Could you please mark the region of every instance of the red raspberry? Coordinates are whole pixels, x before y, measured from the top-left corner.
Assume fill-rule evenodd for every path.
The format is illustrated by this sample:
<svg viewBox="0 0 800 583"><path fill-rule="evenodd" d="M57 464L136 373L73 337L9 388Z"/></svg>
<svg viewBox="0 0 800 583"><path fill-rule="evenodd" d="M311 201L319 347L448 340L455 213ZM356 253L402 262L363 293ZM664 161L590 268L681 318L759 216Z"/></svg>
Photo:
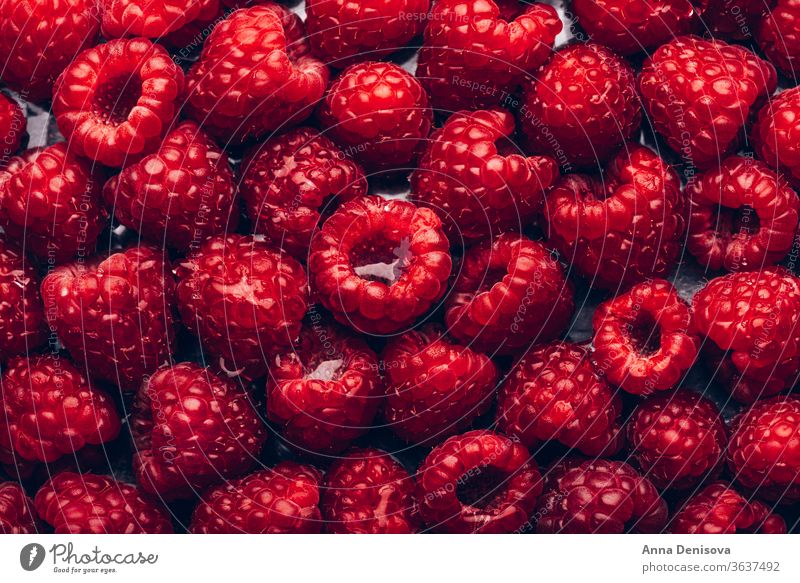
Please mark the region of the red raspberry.
<svg viewBox="0 0 800 583"><path fill-rule="evenodd" d="M367 62L347 67L331 85L320 107L319 119L328 136L349 154L358 159L368 170L389 170L401 168L413 164L431 130L432 112L426 92L415 78L395 64L383 62Z"/></svg>
<svg viewBox="0 0 800 583"><path fill-rule="evenodd" d="M800 55L800 0L778 0L777 4L772 10L770 14L761 20L756 30L758 43L761 49L772 63L786 76L791 79L796 79L800 73L800 66L797 55Z"/></svg>
<svg viewBox="0 0 800 583"><path fill-rule="evenodd" d="M702 22L706 30L716 37L732 40L747 40L757 31L759 22L763 22L775 0L693 0L702 18Z"/></svg>
<svg viewBox="0 0 800 583"><path fill-rule="evenodd" d="M664 137L671 148L680 154L688 163L703 170L717 165L728 155L738 149L744 135L744 130L751 115L776 87L777 79L774 67L743 47L731 45L719 40L707 40L692 36L683 36L663 45L645 62L638 79L639 88L643 103L656 131Z"/></svg>
<svg viewBox="0 0 800 583"><path fill-rule="evenodd" d="M476 418L487 412L491 405L498 380L498 372L492 361L483 354L449 340L438 326L427 325L422 329L408 332L401 336L391 339L382 354L382 363L387 385L387 400L384 410L384 416L391 429L405 441L416 444L425 443L430 445L441 442L444 438L467 429Z"/></svg>
<svg viewBox="0 0 800 583"><path fill-rule="evenodd" d="M274 468L255 472L243 478L228 481L208 491L194 512L189 532L200 534L235 534L239 533L256 534L315 534L322 530L322 520L319 505L321 475L314 467L286 461L279 464Z"/></svg>
<svg viewBox="0 0 800 583"><path fill-rule="evenodd" d="M446 226L448 236L453 243L461 239L469 243L506 231L522 231L542 208L545 190L551 187L558 175L558 165L552 158L544 156L525 157L515 150L510 141L515 127L513 115L503 110L459 112L450 117L442 128L433 134L419 165L411 177L411 195L414 201L431 208L438 214Z"/></svg>
<svg viewBox="0 0 800 583"><path fill-rule="evenodd" d="M503 354L511 353L533 342L546 342L559 336L566 329L574 310L573 287L565 278L561 267L544 245L521 235L506 233L491 241L487 240L467 250L446 305L445 321L451 335L475 350Z"/></svg>
<svg viewBox="0 0 800 583"><path fill-rule="evenodd" d="M367 194L367 183L360 165L350 160L330 139L310 128L302 127L266 141L249 152L243 164L240 189L255 232L266 236L268 241L300 260L306 260L313 231L318 227L322 216L338 203Z"/></svg>
<svg viewBox="0 0 800 583"><path fill-rule="evenodd" d="M536 463L524 446L502 435L490 431L477 430L452 437L431 451L417 472L417 498L422 518L430 530L454 533L510 533L524 528L541 492L542 482Z"/></svg>
<svg viewBox="0 0 800 583"><path fill-rule="evenodd" d="M588 352L583 346L566 343L554 343L533 348L514 367L505 379L499 395L497 417L498 428L530 449L538 447L542 442L555 441L588 455L612 455L622 447L620 424L622 405L620 397L598 374L592 365Z"/></svg>
<svg viewBox="0 0 800 583"><path fill-rule="evenodd" d="M267 437L266 428L246 393L231 381L219 377L209 370L192 363L181 363L159 370L149 378L137 393L131 425L135 445L134 468L138 482L145 491L170 499L192 497L194 488L201 488L241 474L253 466Z"/></svg>
<svg viewBox="0 0 800 583"><path fill-rule="evenodd" d="M440 0L434 3L418 59L417 76L429 92L434 108L450 112L465 109L488 108L507 105L515 100L511 95L531 72L546 60L563 26L554 7L541 3L520 6L512 0Z"/></svg>
<svg viewBox="0 0 800 583"><path fill-rule="evenodd" d="M595 350L593 357L598 368L611 384L635 395L647 395L656 391L667 390L677 385L696 359L700 344L692 328L692 317L690 307L678 294L674 287L666 280L656 279L637 284L626 292L601 304L594 313L593 321L594 333L593 345Z"/></svg>
<svg viewBox="0 0 800 583"><path fill-rule="evenodd" d="M300 332L300 338L291 351L280 353L270 358L270 374L267 385L267 413L269 420L279 427L289 445L299 450L327 454L338 453L347 448L351 441L364 434L370 427L383 397L383 386L377 357L362 338L352 335L347 331L327 324L312 317Z"/></svg>
<svg viewBox="0 0 800 583"><path fill-rule="evenodd" d="M0 92L0 168L4 168L8 162L10 157L14 155L20 148L26 132L27 121L25 115L17 102L4 94Z"/></svg>
<svg viewBox="0 0 800 583"><path fill-rule="evenodd" d="M733 420L731 424L731 436L728 448L728 467L739 484L763 498L781 503L792 503L800 500L800 397L774 397L756 403Z"/></svg>
<svg viewBox="0 0 800 583"><path fill-rule="evenodd" d="M685 230L685 205L678 176L670 166L649 148L629 143L607 166L603 176L565 175L547 195L546 208L548 243L554 246L579 274L588 280L593 287L615 291L648 278L664 276L673 266L681 250L680 240Z"/></svg>
<svg viewBox="0 0 800 583"><path fill-rule="evenodd" d="M8 357L18 354L30 354L46 340L45 315L39 289L39 278L32 264L19 250L0 238L0 309L0 364L5 363Z"/></svg>
<svg viewBox="0 0 800 583"><path fill-rule="evenodd" d="M216 137L233 142L239 142L261 137L274 130L284 128L289 124L301 122L310 115L315 104L322 96L328 81L328 70L322 62L310 56L303 23L299 17L278 4L268 3L236 11L216 26L205 41L201 56L188 74L188 112L204 130Z"/></svg>
<svg viewBox="0 0 800 583"><path fill-rule="evenodd" d="M718 169L710 170L696 180L690 182L687 189L691 203L691 217L689 222L687 249L706 267L713 270L726 269L732 271L756 269L782 260L791 249L797 229L800 200L783 177L771 170L768 166L749 157L734 156L725 160Z"/></svg>
<svg viewBox="0 0 800 583"><path fill-rule="evenodd" d="M171 358L175 336L174 305L174 281L160 252L148 247L135 247L116 253L102 260L96 259L86 263L78 262L60 267L50 272L42 281L42 295L45 303L47 319L66 349L94 377L116 384L124 391L135 391L145 377Z"/></svg>
<svg viewBox="0 0 800 583"><path fill-rule="evenodd" d="M339 322L366 334L386 334L398 332L411 325L444 295L452 266L448 242L438 218L432 211L401 200L387 200L377 196L366 196L344 203L325 223L312 239L308 266L321 302Z"/></svg>
<svg viewBox="0 0 800 583"><path fill-rule="evenodd" d="M209 236L235 229L239 216L236 200L236 188L227 155L193 122L183 122L168 134L156 152L127 167L118 175L109 180L105 186L104 195L106 202L114 211L116 219L122 224L138 231L152 243L166 245L184 252L196 247Z"/></svg>
<svg viewBox="0 0 800 583"><path fill-rule="evenodd" d="M632 138L639 127L641 119L641 106L637 95L633 70L625 61L606 48L593 44L576 44L559 50L540 68L535 77L526 83L524 92L521 119L523 134L530 151L545 153L555 157L565 170L571 170L573 165L581 167L594 167L611 158L628 139Z"/></svg>
<svg viewBox="0 0 800 583"><path fill-rule="evenodd" d="M47 147L31 149L10 160L6 169L0 172L0 225L8 236L25 242L26 248L39 259L50 263L67 261L78 255L85 257L93 252L98 238L108 222L108 213L102 205L101 196L102 174L91 163L75 156L63 141Z"/></svg>
<svg viewBox="0 0 800 583"><path fill-rule="evenodd" d="M82 51L95 43L99 27L96 0L0 0L0 52L3 56L3 65L0 69L0 77L5 84L21 94L25 100L36 102L44 101L51 98L55 80L68 64Z"/></svg>
<svg viewBox="0 0 800 583"><path fill-rule="evenodd" d="M134 485L119 482L108 476L62 472L51 479L35 494L34 505L40 517L55 529L55 534L171 534L173 529L169 512L157 502L147 497Z"/></svg>
<svg viewBox="0 0 800 583"><path fill-rule="evenodd" d="M34 505L21 486L15 482L0 482L0 534L36 534L39 530L36 517L32 510Z"/></svg>
<svg viewBox="0 0 800 583"><path fill-rule="evenodd" d="M561 533L574 534L588 534L657 533L662 531L668 520L668 506L651 482L626 463L602 459L584 461L574 458L559 463L549 470L545 477L544 492L534 515L536 531L545 534Z"/></svg>
<svg viewBox="0 0 800 583"><path fill-rule="evenodd" d="M166 35L197 19L206 10L210 10L207 5L212 4L217 9L220 0L100 0L102 12L101 32L106 39L112 39L126 37L145 37L155 39Z"/></svg>
<svg viewBox="0 0 800 583"><path fill-rule="evenodd" d="M771 168L775 168L782 173L795 189L800 188L800 146L795 138L798 116L800 112L800 87L794 87L780 93L759 111L757 121L752 130L751 137L757 156Z"/></svg>
<svg viewBox="0 0 800 583"><path fill-rule="evenodd" d="M173 50L173 58L179 63L185 59L191 61L195 50L201 48L205 40L210 34L212 30L232 12L225 5L225 0L200 0L200 9L196 17L175 30L159 38L159 42ZM231 6L235 9L240 6Z"/></svg>
<svg viewBox="0 0 800 583"><path fill-rule="evenodd" d="M206 240L196 252L178 264L176 274L178 278L177 295L180 312L184 325L200 338L204 348L214 357L219 358L219 368L230 374L243 374L245 378L253 379L264 375L267 370L266 358L277 349L289 347L300 331L302 319L307 310L308 290L305 271L297 261L276 250L254 237L233 234L226 237L218 236Z"/></svg>
<svg viewBox="0 0 800 583"><path fill-rule="evenodd" d="M322 506L327 532L339 534L406 534L418 532L418 525L414 496L415 483L402 465L385 452L372 448L353 450L333 464L326 475L325 487Z"/></svg>

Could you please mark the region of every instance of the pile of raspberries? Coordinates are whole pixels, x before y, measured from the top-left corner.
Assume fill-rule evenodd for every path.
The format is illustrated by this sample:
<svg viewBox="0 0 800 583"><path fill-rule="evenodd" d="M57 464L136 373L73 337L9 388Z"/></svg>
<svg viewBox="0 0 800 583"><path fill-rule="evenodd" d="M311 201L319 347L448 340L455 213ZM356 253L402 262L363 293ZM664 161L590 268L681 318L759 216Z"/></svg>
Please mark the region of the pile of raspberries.
<svg viewBox="0 0 800 583"><path fill-rule="evenodd" d="M0 510L0 533L734 533L779 533L797 530L800 507L800 394L791 394L800 376L800 0L582 0L539 2L508 0L308 0L292 9L268 0L0 0Z"/></svg>

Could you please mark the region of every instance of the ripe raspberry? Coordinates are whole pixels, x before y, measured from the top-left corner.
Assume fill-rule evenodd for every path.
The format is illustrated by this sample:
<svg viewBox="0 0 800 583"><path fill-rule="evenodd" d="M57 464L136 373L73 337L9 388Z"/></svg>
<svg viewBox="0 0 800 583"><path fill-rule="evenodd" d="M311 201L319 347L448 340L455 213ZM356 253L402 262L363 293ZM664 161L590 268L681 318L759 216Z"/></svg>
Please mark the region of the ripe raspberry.
<svg viewBox="0 0 800 583"><path fill-rule="evenodd" d="M731 45L719 40L706 40L691 35L675 39L659 48L644 64L638 79L639 88L643 103L656 131L664 137L671 148L680 154L688 163L702 170L719 164L728 155L736 151L742 141L749 118L776 87L777 79L774 67L743 47Z"/></svg>
<svg viewBox="0 0 800 583"><path fill-rule="evenodd" d="M444 222L449 239L454 242L462 239L469 243L506 231L522 231L542 208L545 190L551 187L558 175L558 165L552 158L544 156L525 157L515 150L510 141L515 127L513 115L503 110L459 112L448 119L443 128L433 134L419 165L411 177L411 196L413 200L434 210Z"/></svg>
<svg viewBox="0 0 800 583"><path fill-rule="evenodd" d="M638 130L641 119L641 105L637 96L633 70L625 61L606 48L593 44L575 44L559 50L540 68L535 77L526 83L523 99L524 113L521 117L523 135L530 151L549 154L557 159L565 170L570 170L573 165L581 167L595 167L611 158L622 145Z"/></svg>
<svg viewBox="0 0 800 583"><path fill-rule="evenodd" d="M715 0L693 0L701 16L704 27L714 36L730 40L747 40L758 30L758 25L769 13L770 8L776 0L726 0L722 2Z"/></svg>
<svg viewBox="0 0 800 583"><path fill-rule="evenodd" d="M104 189L104 198L109 207L114 209L116 219L122 224L140 232L143 237L155 244L167 245L184 252L196 247L209 236L235 229L239 216L236 199L236 188L227 155L193 122L183 122L167 135L158 150L126 168L107 182Z"/></svg>
<svg viewBox="0 0 800 583"><path fill-rule="evenodd" d="M429 529L452 533L510 533L524 527L535 506L542 487L541 477L535 461L524 446L502 435L489 431L477 430L452 437L431 451L417 473L417 498L422 518Z"/></svg>
<svg viewBox="0 0 800 583"><path fill-rule="evenodd" d="M26 132L27 121L25 115L17 102L4 94L0 92L0 170L8 164L9 158L15 154L20 148Z"/></svg>
<svg viewBox="0 0 800 583"><path fill-rule="evenodd" d="M418 58L416 76L429 92L435 109L451 112L461 109L490 108L509 104L510 93L515 92L524 79L546 60L563 26L554 7L541 3L523 5L507 0L440 0L434 3Z"/></svg>
<svg viewBox="0 0 800 583"><path fill-rule="evenodd" d="M248 153L244 161L239 187L255 232L264 235L270 243L300 260L306 260L311 238L323 215L327 214L338 203L367 194L367 183L360 165L350 160L330 139L310 128L302 127L268 140Z"/></svg>
<svg viewBox="0 0 800 583"><path fill-rule="evenodd" d="M414 496L415 483L400 463L381 450L368 448L353 450L333 464L326 475L322 508L327 532L341 534L406 534L418 532L418 525Z"/></svg>
<svg viewBox="0 0 800 583"><path fill-rule="evenodd" d="M0 482L0 534L37 534L39 529L36 517L32 511L33 503L19 484L15 482Z"/></svg>
<svg viewBox="0 0 800 583"><path fill-rule="evenodd" d="M225 0L200 0L200 9L196 17L175 30L160 37L159 42L174 51L173 56L179 62L187 57L191 58L193 51L201 47L204 41L215 27L227 17L231 11L225 5ZM235 5L230 8L240 8Z"/></svg>
<svg viewBox="0 0 800 583"><path fill-rule="evenodd" d="M775 168L782 173L795 189L800 188L800 147L795 138L797 122L800 111L800 87L794 87L780 93L759 111L757 121L752 130L751 137L757 156L771 168Z"/></svg>
<svg viewBox="0 0 800 583"><path fill-rule="evenodd" d="M147 380L137 394L130 426L137 451L134 456L134 469L138 482L144 490L168 499L191 497L195 488L201 488L241 474L253 466L267 437L266 428L246 393L231 381L219 377L209 370L192 363L182 363L160 369Z"/></svg>
<svg viewBox="0 0 800 583"><path fill-rule="evenodd" d="M63 472L56 475L37 492L34 501L35 508L40 517L51 526L57 534L171 534L173 529L169 512L157 502L147 497L134 485L119 482L108 476Z"/></svg>
<svg viewBox="0 0 800 583"><path fill-rule="evenodd" d="M273 469L260 470L240 479L230 480L208 491L194 512L189 532L200 534L235 534L239 533L258 534L316 534L322 530L322 519L319 507L321 475L314 467L290 462L282 462Z"/></svg>
<svg viewBox="0 0 800 583"><path fill-rule="evenodd" d="M565 343L554 343L533 348L514 367L505 380L499 394L497 417L498 428L530 449L536 448L543 442L552 440L591 456L612 455L623 445L620 424L622 405L620 397L598 374L592 365L588 352L583 346Z"/></svg>
<svg viewBox="0 0 800 583"><path fill-rule="evenodd" d="M535 525L537 532L547 534L559 533L576 534L620 534L629 532L649 534L661 532L668 521L668 506L651 482L626 463L602 459L583 461L574 457L559 463L549 470L545 477L544 491L535 514L538 519Z"/></svg>
<svg viewBox="0 0 800 583"><path fill-rule="evenodd" d="M112 39L126 37L144 37L156 39L176 30L199 17L209 4L218 6L220 0L100 0L102 12L101 32L106 39Z"/></svg>
<svg viewBox="0 0 800 583"><path fill-rule="evenodd" d="M731 436L728 448L728 466L736 481L745 488L765 499L783 503L792 503L800 500L800 397L774 397L756 403L733 420L731 426Z"/></svg>
<svg viewBox="0 0 800 583"><path fill-rule="evenodd" d="M307 310L308 292L306 273L298 262L254 237L233 234L226 237L218 236L206 240L196 252L178 264L176 270L178 304L183 324L197 336L211 356L219 358L219 368L230 374L241 374L250 379L261 377L267 372L267 357L277 349L289 347L300 331L301 321Z"/></svg>
<svg viewBox="0 0 800 583"><path fill-rule="evenodd" d="M796 55L800 55L800 0L778 0L777 5L772 9L771 13L761 20L756 30L758 43L761 49L771 62L788 78L794 80L800 75L800 64Z"/></svg>
<svg viewBox="0 0 800 583"><path fill-rule="evenodd" d="M504 354L511 353L533 342L546 342L559 336L568 325L574 310L573 287L565 278L561 267L542 244L524 236L507 233L501 235L492 241L488 240L467 250L453 287L453 292L447 300L445 318L449 332L453 337L477 351Z"/></svg>
<svg viewBox="0 0 800 583"><path fill-rule="evenodd" d="M78 262L59 267L49 273L42 282L42 295L45 303L47 319L66 349L93 377L116 384L124 391L136 391L145 376L155 371L157 367L170 360L175 336L174 305L174 281L160 252L148 247L134 247L102 259L96 259L86 263Z"/></svg>
<svg viewBox="0 0 800 583"><path fill-rule="evenodd" d="M548 243L556 248L577 273L588 280L593 287L615 291L649 278L664 276L673 266L681 250L680 240L685 230L685 205L678 176L670 166L648 147L629 144L606 166L603 176L565 175L548 194L546 200L546 212Z"/></svg>
<svg viewBox="0 0 800 583"><path fill-rule="evenodd" d="M6 169L0 172L0 223L7 236L25 242L25 247L39 259L50 263L67 261L78 255L85 256L92 254L98 238L108 221L108 213L102 205L101 196L102 173L90 163L74 155L64 141L47 147L31 149L10 160Z"/></svg>
<svg viewBox="0 0 800 583"><path fill-rule="evenodd" d="M8 358L17 354L30 354L46 340L45 317L39 289L39 278L31 263L19 250L0 238L0 309L0 364L4 363Z"/></svg>
<svg viewBox="0 0 800 583"><path fill-rule="evenodd" d="M368 170L391 170L406 167L415 161L430 131L432 122L432 112L426 92L415 78L395 64L383 62L368 62L347 67L331 85L320 107L319 119L328 136L348 153L352 153Z"/></svg>
<svg viewBox="0 0 800 583"><path fill-rule="evenodd" d="M444 438L467 429L476 418L487 412L491 405L498 380L498 372L492 361L484 355L450 340L438 326L426 325L423 329L408 332L401 336L391 339L382 354L383 369L387 385L387 400L383 414L391 430L407 442L432 444L441 442Z"/></svg>
<svg viewBox="0 0 800 583"><path fill-rule="evenodd" d="M299 17L278 4L267 3L234 12L215 27L204 43L202 54L188 74L188 113L206 131L215 137L235 143L261 137L274 130L301 122L310 115L315 104L322 96L328 81L328 71L323 63L310 55L303 24Z"/></svg>
<svg viewBox="0 0 800 583"><path fill-rule="evenodd" d="M81 51L95 44L99 27L96 0L0 0L0 52L3 56L3 65L0 69L0 77L7 86L20 93L26 101L40 102L50 99L56 78Z"/></svg>
<svg viewBox="0 0 800 583"><path fill-rule="evenodd" d="M438 218L432 211L401 200L387 200L377 196L366 196L344 203L324 224L312 239L308 266L320 301L340 323L366 334L386 334L398 332L411 325L444 295L452 266L448 242Z"/></svg>

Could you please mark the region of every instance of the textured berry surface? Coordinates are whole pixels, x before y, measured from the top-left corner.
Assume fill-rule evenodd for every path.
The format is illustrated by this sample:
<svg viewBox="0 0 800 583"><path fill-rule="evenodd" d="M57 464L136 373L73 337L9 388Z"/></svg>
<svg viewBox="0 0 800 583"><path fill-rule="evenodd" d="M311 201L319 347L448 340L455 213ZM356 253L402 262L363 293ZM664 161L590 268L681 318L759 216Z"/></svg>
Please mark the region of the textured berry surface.
<svg viewBox="0 0 800 583"><path fill-rule="evenodd" d="M0 534L36 534L39 530L36 517L33 511L33 505L22 487L17 482L0 482Z"/></svg>
<svg viewBox="0 0 800 583"><path fill-rule="evenodd" d="M762 19L757 29L757 40L761 49L776 68L793 81L797 79L800 74L800 63L797 58L800 53L800 0L779 0L768 16Z"/></svg>
<svg viewBox="0 0 800 583"><path fill-rule="evenodd" d="M767 104L759 111L756 122L752 129L751 136L755 151L759 159L771 167L780 171L787 180L796 188L800 187L800 146L795 138L800 118L800 87L795 87L781 93Z"/></svg>
<svg viewBox="0 0 800 583"><path fill-rule="evenodd" d="M0 93L0 168L5 167L8 163L10 157L17 153L20 148L26 132L27 121L25 115L17 102L13 99L3 93Z"/></svg>
<svg viewBox="0 0 800 583"><path fill-rule="evenodd" d="M127 37L138 37L157 38L174 31L197 18L205 7L207 0L100 0L102 12L101 31L104 37L108 39ZM213 4L218 4L218 0L213 0Z"/></svg>
<svg viewBox="0 0 800 583"><path fill-rule="evenodd" d="M758 29L758 23L762 21L769 12L770 6L774 4L776 0L726 0L721 2L716 0L693 0L702 18L703 25L713 36L730 40L746 40L751 38Z"/></svg>
<svg viewBox="0 0 800 583"><path fill-rule="evenodd" d="M39 289L39 278L31 262L18 249L0 238L0 363L4 363L8 357L19 354L27 354L33 351L46 340L44 309Z"/></svg>

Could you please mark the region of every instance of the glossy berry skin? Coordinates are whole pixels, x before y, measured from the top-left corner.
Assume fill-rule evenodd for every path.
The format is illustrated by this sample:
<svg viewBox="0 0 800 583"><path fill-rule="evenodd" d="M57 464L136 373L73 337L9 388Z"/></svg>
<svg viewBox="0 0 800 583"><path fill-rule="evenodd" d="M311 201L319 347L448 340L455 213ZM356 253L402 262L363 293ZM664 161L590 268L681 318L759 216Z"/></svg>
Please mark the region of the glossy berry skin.
<svg viewBox="0 0 800 583"><path fill-rule="evenodd" d="M230 375L241 374L246 378L253 379L265 375L267 368L266 357L279 349L289 347L298 334L308 305L308 289L305 271L297 261L254 237L234 234L207 239L198 250L176 265L178 306L183 324L199 338L211 361L218 358L218 367Z"/></svg>
<svg viewBox="0 0 800 583"><path fill-rule="evenodd" d="M626 292L601 304L594 312L593 321L594 334L593 343L594 347L593 360L611 384L635 395L647 395L657 391L664 391L676 386L694 362L699 351L700 343L693 330L690 306L679 295L671 283L660 279L652 279L636 285Z"/></svg>
<svg viewBox="0 0 800 583"><path fill-rule="evenodd" d="M438 326L429 325L391 339L382 353L383 369L387 386L387 399L384 408L384 417L389 428L406 442L417 444L424 443L429 444L440 443L444 438L467 429L476 418L487 412L492 402L498 379L498 372L492 361L484 355L449 339Z"/></svg>
<svg viewBox="0 0 800 583"><path fill-rule="evenodd" d="M409 327L444 296L452 266L448 240L435 213L402 200L387 200L377 196L366 196L344 203L324 224L312 239L308 264L315 292L323 306L330 310L337 321L359 332L378 335L396 333Z"/></svg>
<svg viewBox="0 0 800 583"><path fill-rule="evenodd" d="M107 206L113 209L118 222L139 232L143 238L154 244L165 245L182 252L187 252L210 236L234 230L239 218L235 182L227 155L193 122L183 122L169 132L157 151L128 166L118 175L111 178L105 185L103 195Z"/></svg>
<svg viewBox="0 0 800 583"><path fill-rule="evenodd" d="M757 40L761 49L776 68L792 81L796 80L800 74L800 64L797 57L800 52L800 0L779 0L770 13L761 20L757 28Z"/></svg>
<svg viewBox="0 0 800 583"><path fill-rule="evenodd" d="M136 486L116 481L112 477L85 473L63 472L56 475L37 492L34 501L35 508L40 518L54 529L55 534L173 534L173 528L169 512L156 501L143 494Z"/></svg>
<svg viewBox="0 0 800 583"><path fill-rule="evenodd" d="M45 341L46 337L44 308L39 289L39 277L31 262L18 249L0 238L0 295L3 299L0 303L0 363L4 363L9 357L19 354L29 354Z"/></svg>
<svg viewBox="0 0 800 583"><path fill-rule="evenodd" d="M208 0L100 0L102 12L101 31L106 40L125 37L143 37L155 39L171 33L199 17L209 3ZM213 5L218 5L220 0L212 0Z"/></svg>
<svg viewBox="0 0 800 583"><path fill-rule="evenodd" d="M136 451L133 462L138 483L147 492L156 494L166 500L195 497L195 490L242 474L253 466L267 437L266 428L245 391L233 382L193 363L180 363L173 366L161 368L144 383L137 394L130 423Z"/></svg>
<svg viewBox="0 0 800 583"><path fill-rule="evenodd" d="M426 457L417 473L416 494L421 516L428 530L451 533L485 533L500 534L513 532L524 527L535 506L542 487L541 478L535 461L524 446L500 434L484 430L476 430L449 438L437 447Z"/></svg>
<svg viewBox="0 0 800 583"><path fill-rule="evenodd" d="M13 99L0 92L0 168L5 167L8 163L10 157L17 153L20 148L26 132L27 121L25 115L17 102Z"/></svg>
<svg viewBox="0 0 800 583"><path fill-rule="evenodd" d="M322 506L326 532L338 534L408 534L417 532L419 525L414 496L415 483L404 467L387 453L373 448L352 450L334 463L326 474Z"/></svg>
<svg viewBox="0 0 800 583"><path fill-rule="evenodd" d="M756 154L760 160L772 168L777 168L796 190L800 185L800 147L794 137L797 125L797 115L800 110L800 87L794 87L780 93L759 111L756 122L752 129L751 138Z"/></svg>
<svg viewBox="0 0 800 583"><path fill-rule="evenodd" d="M51 98L56 78L79 53L96 42L99 25L96 10L96 0L0 0L0 51L5 62L0 72L0 77L7 86L18 92L28 101L41 102Z"/></svg>
<svg viewBox="0 0 800 583"><path fill-rule="evenodd" d="M600 459L582 461L577 458L570 458L551 468L545 476L544 490L536 511L538 518L535 528L539 534L593 534L660 533L667 523L668 511L667 505L653 484L625 462Z"/></svg>
<svg viewBox="0 0 800 583"><path fill-rule="evenodd" d="M169 360L174 347L175 321L173 312L175 303L174 282L161 253L151 248L142 246L115 253L104 259L67 264L51 271L42 281L42 296L45 303L48 322L72 357L94 377L117 385L124 391L136 391L144 377Z"/></svg>
<svg viewBox="0 0 800 583"><path fill-rule="evenodd" d="M503 110L481 110L473 112L459 112L450 117L442 128L434 133L428 142L418 168L411 176L411 198L419 204L429 207L439 215L445 225L450 242L455 245L462 241L468 244L505 231L523 231L543 207L544 193L553 183L559 174L557 162L548 156L524 156L522 152L506 145L506 140L512 138L515 128L514 116Z"/></svg>
<svg viewBox="0 0 800 583"><path fill-rule="evenodd" d="M555 441L591 456L612 455L620 449L623 441L620 426L622 403L619 395L605 382L592 365L588 350L581 345L565 343L553 343L535 347L527 352L506 377L499 392L497 416L498 429L534 451L545 442Z"/></svg>
<svg viewBox="0 0 800 583"><path fill-rule="evenodd" d="M685 229L685 205L678 176L668 164L649 148L629 144L608 164L602 177L574 174L563 176L547 194L545 213L548 241L577 274L587 279L592 287L615 291L652 277L663 277L671 269L681 250L680 239Z"/></svg>
<svg viewBox="0 0 800 583"><path fill-rule="evenodd" d="M417 77L430 94L433 106L438 110L450 112L503 106L527 76L546 60L563 26L554 8L543 3L519 4L506 0L439 0L433 4L423 43L418 55Z"/></svg>
<svg viewBox="0 0 800 583"><path fill-rule="evenodd" d="M637 95L633 70L625 61L606 48L596 44L575 44L562 49L552 55L549 59L525 85L523 98L524 114L520 116L525 143L531 152L547 154L557 158L565 172L575 167L594 168L611 158L622 145L638 130L641 119L641 106Z"/></svg>
<svg viewBox="0 0 800 583"><path fill-rule="evenodd" d="M713 0L693 0L701 16L704 28L715 37L730 40L748 40L758 31L758 25L769 13L770 7L775 4L775 0L728 0L724 2L720 2Z"/></svg>
<svg viewBox="0 0 800 583"><path fill-rule="evenodd" d="M686 186L692 208L688 228L687 249L706 267L713 270L725 269L731 271L753 270L781 261L791 249L797 229L800 198L781 175L774 172L765 164L748 157L734 156L725 160L719 168L710 170Z"/></svg>
<svg viewBox="0 0 800 583"><path fill-rule="evenodd" d="M319 109L318 116L326 135L370 171L403 169L414 163L430 132L432 121L432 112L426 92L415 78L398 66L391 63L370 61L349 66L332 83Z"/></svg>
<svg viewBox="0 0 800 583"><path fill-rule="evenodd" d="M20 484L9 481L0 483L0 534L36 534L39 530L36 516L33 512L33 504Z"/></svg>
<svg viewBox="0 0 800 583"><path fill-rule="evenodd" d="M342 202L366 195L367 183L360 165L350 159L326 136L309 127L301 127L270 139L250 151L245 158L239 186L254 232L264 235L272 245L283 249L298 260L306 261L312 235L324 216L329 214Z"/></svg>
<svg viewBox="0 0 800 583"><path fill-rule="evenodd" d="M285 461L270 469L259 470L243 478L230 480L211 489L204 494L192 517L190 532L198 534L315 534L321 532L323 523L319 506L321 474L311 466Z"/></svg>

